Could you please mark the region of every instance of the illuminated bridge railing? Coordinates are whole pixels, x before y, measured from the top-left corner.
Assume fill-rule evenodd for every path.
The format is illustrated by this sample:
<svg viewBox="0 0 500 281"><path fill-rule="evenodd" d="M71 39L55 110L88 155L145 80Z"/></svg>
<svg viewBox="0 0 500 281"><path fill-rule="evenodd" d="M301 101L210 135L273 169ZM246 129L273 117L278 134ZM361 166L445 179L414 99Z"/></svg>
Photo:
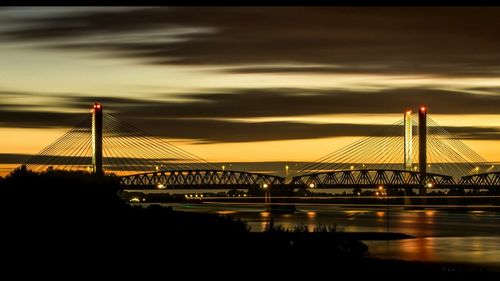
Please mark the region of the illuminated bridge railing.
<svg viewBox="0 0 500 281"><path fill-rule="evenodd" d="M318 188L332 188L355 187L353 186L368 188L377 187L381 185L385 187L413 187L418 188L421 184L420 173L416 171L390 170L375 169L373 170L363 169L361 170L345 170L306 174L292 178L291 184ZM452 176L428 173L425 183L434 187L445 186L454 186L456 184Z"/></svg>
<svg viewBox="0 0 500 281"><path fill-rule="evenodd" d="M240 171L216 170L184 170L182 171L164 171L150 172L125 176L121 176L121 185L130 188L158 188L158 187L170 189L205 188L232 188L256 186L260 186L264 184L272 185L284 183L285 179L281 177L257 173L253 173Z"/></svg>

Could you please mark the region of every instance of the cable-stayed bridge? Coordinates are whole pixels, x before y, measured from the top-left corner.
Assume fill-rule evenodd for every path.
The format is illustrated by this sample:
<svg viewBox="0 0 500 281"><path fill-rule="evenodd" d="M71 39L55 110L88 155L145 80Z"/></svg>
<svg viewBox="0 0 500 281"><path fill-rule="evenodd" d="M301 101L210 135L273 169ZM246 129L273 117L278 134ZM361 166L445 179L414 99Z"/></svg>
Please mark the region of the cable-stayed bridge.
<svg viewBox="0 0 500 281"><path fill-rule="evenodd" d="M152 135L110 114L105 113L101 104L95 103L91 109L91 114L80 123L27 161L24 165L30 170L41 171L48 169L81 170L97 173L114 173L119 176L125 188L188 188L192 189L223 188L244 188L276 185L298 188L338 188L365 189L369 188L418 189L421 194L426 194L429 189L437 188L454 189L458 188L495 189L500 187L500 173L498 169L440 126L427 115L427 108L421 107L416 114L418 118L409 110L403 113L402 119L351 144L334 151L313 162L305 164L285 178L276 175L223 169L158 137Z"/></svg>

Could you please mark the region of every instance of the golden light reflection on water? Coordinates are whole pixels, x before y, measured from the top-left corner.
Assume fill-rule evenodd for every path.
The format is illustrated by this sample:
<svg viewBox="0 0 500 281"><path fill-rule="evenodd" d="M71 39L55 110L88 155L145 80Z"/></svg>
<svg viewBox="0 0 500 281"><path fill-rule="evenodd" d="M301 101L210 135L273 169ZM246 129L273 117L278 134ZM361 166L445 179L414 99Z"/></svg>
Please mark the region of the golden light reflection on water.
<svg viewBox="0 0 500 281"><path fill-rule="evenodd" d="M262 231L268 226L271 216L274 220L274 224L291 229L298 225L305 226L310 232L320 225L330 225L337 224L344 232L384 232L388 231L408 234L418 238L388 241L364 241L369 247L370 254L375 257L436 262L460 262L492 265L500 269L500 242L498 231L498 213L479 213L475 212L461 213L451 213L440 210L389 210L389 230L385 220L387 212L385 209L361 210L340 210L336 208L327 209L323 208L317 209L312 208L286 216L279 214L258 211L252 212L237 212L236 216L248 221L253 231ZM194 205L189 205L191 210Z"/></svg>
<svg viewBox="0 0 500 281"><path fill-rule="evenodd" d="M437 211L431 210L427 210L429 211L425 211L425 214L428 216L434 216L436 212Z"/></svg>
<svg viewBox="0 0 500 281"><path fill-rule="evenodd" d="M260 216L264 218L266 218L270 217L271 213L270 212L264 211L265 212L260 212Z"/></svg>
<svg viewBox="0 0 500 281"><path fill-rule="evenodd" d="M393 258L398 258L406 260L414 260L431 262L442 261L464 263L475 263L490 266L500 267L500 242L498 237L489 237L471 236L469 237L428 237L385 242L386 241L365 241L369 246L371 254L376 257Z"/></svg>
<svg viewBox="0 0 500 281"><path fill-rule="evenodd" d="M236 211L222 210L221 211L217 211L218 214L222 215L226 215L238 213Z"/></svg>

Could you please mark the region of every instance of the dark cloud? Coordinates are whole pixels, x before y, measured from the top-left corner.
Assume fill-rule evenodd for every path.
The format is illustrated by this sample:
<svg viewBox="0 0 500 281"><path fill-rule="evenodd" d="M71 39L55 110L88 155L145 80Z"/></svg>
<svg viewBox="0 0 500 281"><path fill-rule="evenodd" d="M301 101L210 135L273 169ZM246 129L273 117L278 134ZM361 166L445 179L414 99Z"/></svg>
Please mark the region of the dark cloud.
<svg viewBox="0 0 500 281"><path fill-rule="evenodd" d="M343 7L282 7L278 8L246 7L242 8L228 7L195 8L169 7L168 8L118 9L114 11L107 10L43 16L43 9L38 18L19 18L15 29L4 31L2 35L5 41L15 40L40 41L54 47L107 51L114 55L142 58L145 62L158 64L223 65L235 67L228 70L239 72L298 72L370 73L455 75L464 76L490 76L500 74L500 42L498 18L500 7L414 7L410 8L394 7L361 8ZM262 65L293 64L320 65L325 67L307 66L300 70L296 68L247 68L248 65Z"/></svg>
<svg viewBox="0 0 500 281"><path fill-rule="evenodd" d="M2 126L21 126L25 123L35 122L49 126L68 123L60 122L75 114L53 111L42 111L43 105L32 104L29 99L33 96L55 100L54 104L62 108L86 114L91 104L97 101L102 103L108 112L127 118L150 118L154 119L171 118L234 118L299 116L325 114L373 114L402 113L408 108L416 108L423 104L429 108L430 114L497 114L500 106L500 95L494 94L473 94L451 91L421 88L409 88L389 89L371 92L360 92L343 90L301 89L285 88L281 89L245 89L223 90L216 92L184 94L175 95L169 94L164 96L165 100L161 100L162 96L157 100L151 100L120 97L101 97L77 95L53 95L29 93L17 93L19 104L5 105L0 105L0 120ZM7 92L0 92L0 98L11 97L15 93ZM182 102L174 100L177 98L182 99ZM488 93L495 89L486 89Z"/></svg>
<svg viewBox="0 0 500 281"><path fill-rule="evenodd" d="M315 124L295 122L257 122L253 123L212 120L165 119L163 120L135 120L139 128L150 125L157 122L158 126L150 128L150 132L155 135L170 138L177 138L194 139L201 143L242 142L267 141L278 140L307 139L341 136L365 136L371 133L381 136L394 133L397 129L388 125L346 124Z"/></svg>
<svg viewBox="0 0 500 281"><path fill-rule="evenodd" d="M2 111L0 108L0 127L27 128L46 128L69 127L76 126L87 115L82 113L66 113L60 112L38 111L26 111L22 110L12 111Z"/></svg>
<svg viewBox="0 0 500 281"><path fill-rule="evenodd" d="M380 124L348 124L336 123L333 115L331 124L318 124L280 121L272 122L248 122L232 121L228 118L268 117L277 116L297 116L315 114L361 113L401 113L409 105L418 105L417 101L426 101L431 113L465 114L480 113L489 113L496 114L500 101L500 96L492 95L479 95L424 89L387 90L380 93L363 93L355 92L289 89L276 89L274 90L242 91L229 93L213 93L182 95L189 100L184 102L139 100L124 98L105 98L70 95L46 95L46 98L57 98L63 108L70 109L75 113L26 109L19 105L15 105L14 110L9 106L0 106L0 126L41 128L48 127L72 127L89 114L88 109L94 101L102 102L106 112L110 112L115 116L157 136L168 138L178 138L191 139L201 143L230 142L245 142L275 140L307 139L340 136L370 136L381 130L381 136L402 134L397 129L390 130L390 125ZM497 128L478 127L447 127L446 129L459 138L472 139L499 139L499 132ZM34 93L18 93L19 97L32 97ZM1 96L13 96L10 91Z"/></svg>
<svg viewBox="0 0 500 281"><path fill-rule="evenodd" d="M459 92L420 88L401 88L367 92L361 92L342 90L286 89L256 89L252 90L238 89L209 93L181 94L178 98L184 98L184 102L138 100L122 98L111 98L97 99L109 103L108 108L124 115L156 118L160 117L169 118L236 118L259 117L294 116L325 114L371 114L402 113L409 107L415 109L421 105L426 105L429 109L430 114L497 114L500 106L500 95L493 94L487 95L482 95ZM96 98L82 97L71 100L75 105L86 106Z"/></svg>
<svg viewBox="0 0 500 281"><path fill-rule="evenodd" d="M26 154L4 153L0 153L0 163L5 164L19 164L23 163L31 157L34 155Z"/></svg>
<svg viewBox="0 0 500 281"><path fill-rule="evenodd" d="M139 128L149 127L149 132L154 135L169 138L180 138L197 140L200 143L246 142L303 139L310 139L330 137L356 137L377 136L381 137L392 136L403 136L403 126L376 124L353 124L349 123L341 124L317 124L294 122L255 122L255 123L207 120L163 119L165 120L136 120L135 123ZM445 130L458 139L500 139L500 129L488 127L477 127L470 126L466 127L441 127ZM430 133L435 132L430 129Z"/></svg>

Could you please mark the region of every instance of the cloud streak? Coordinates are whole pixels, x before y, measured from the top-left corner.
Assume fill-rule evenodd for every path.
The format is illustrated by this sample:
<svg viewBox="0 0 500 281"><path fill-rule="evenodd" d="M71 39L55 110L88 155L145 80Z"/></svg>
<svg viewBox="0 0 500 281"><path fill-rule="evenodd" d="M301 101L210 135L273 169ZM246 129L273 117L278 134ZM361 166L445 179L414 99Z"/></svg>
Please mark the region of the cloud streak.
<svg viewBox="0 0 500 281"><path fill-rule="evenodd" d="M500 65L498 16L500 7L456 7L452 8L432 7L406 8L398 7L362 8L340 7L297 7L263 8L259 7L231 8L222 7L198 8L169 7L165 8L137 8L97 11L92 9L78 13L45 14L42 8L38 17L11 19L15 27L5 30L0 34L5 42L37 41L52 47L79 50L103 51L116 56L140 58L146 63L188 65L219 65L231 67L226 70L240 73L271 72L300 72L406 74L427 74L451 76L496 76L500 71ZM277 64L292 64L300 67L276 67ZM252 65L262 65L265 67L248 67Z"/></svg>
<svg viewBox="0 0 500 281"><path fill-rule="evenodd" d="M352 124L335 122L334 114L377 113L400 113L410 105L418 106L418 101L426 101L431 113L452 114L497 114L497 109L500 105L500 95L478 95L436 90L408 88L410 89L386 90L379 92L357 92L325 90L291 89L255 90L236 90L229 93L196 93L182 96L186 101L180 102L107 97L102 98L79 95L37 95L49 99L57 99L61 107L70 110L66 112L49 111L38 108L33 109L30 104L25 108L20 104L9 106L0 106L0 126L20 128L72 127L89 114L87 109L95 100L103 103L105 110L126 121L157 136L168 138L190 139L200 143L246 142L319 138L349 136L363 137L371 135L376 131L389 128L384 124ZM332 114L332 124L320 124L294 121L252 122L234 121L229 118L235 118L307 116L315 114ZM500 139L498 128L469 126L444 128L462 139ZM17 93L19 97L28 99L37 93ZM0 97L11 97L14 92L4 92Z"/></svg>

